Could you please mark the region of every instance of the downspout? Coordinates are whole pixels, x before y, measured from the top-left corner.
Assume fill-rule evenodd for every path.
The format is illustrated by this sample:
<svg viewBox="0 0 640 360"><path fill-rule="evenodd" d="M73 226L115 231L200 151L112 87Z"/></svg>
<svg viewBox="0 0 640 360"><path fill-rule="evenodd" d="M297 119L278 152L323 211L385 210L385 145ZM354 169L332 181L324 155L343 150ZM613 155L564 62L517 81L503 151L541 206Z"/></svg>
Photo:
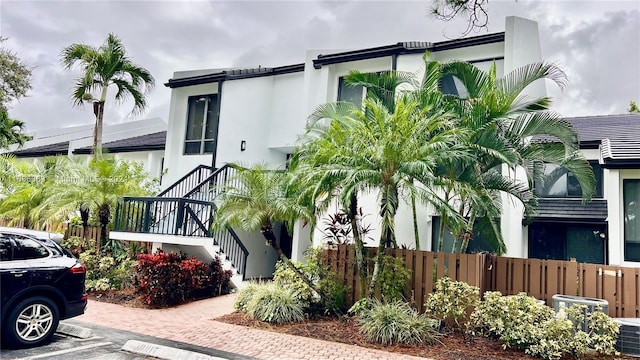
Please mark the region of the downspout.
<svg viewBox="0 0 640 360"><path fill-rule="evenodd" d="M216 170L216 157L218 146L218 134L220 119L220 114L222 95L222 91L224 80L220 80L218 83L218 91L216 99L216 105L215 103L216 109L215 114L216 118L215 140L215 146L214 151L212 155L212 160L211 167Z"/></svg>
<svg viewBox="0 0 640 360"><path fill-rule="evenodd" d="M392 71L396 71L397 69L397 54L392 54L391 57L391 69Z"/></svg>

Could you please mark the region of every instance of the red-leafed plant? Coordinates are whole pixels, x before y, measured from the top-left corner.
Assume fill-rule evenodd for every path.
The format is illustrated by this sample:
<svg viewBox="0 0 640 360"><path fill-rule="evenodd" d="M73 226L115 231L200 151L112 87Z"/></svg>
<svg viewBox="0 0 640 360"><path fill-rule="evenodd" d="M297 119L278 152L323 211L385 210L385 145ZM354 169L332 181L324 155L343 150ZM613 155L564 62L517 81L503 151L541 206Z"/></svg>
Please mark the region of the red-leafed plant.
<svg viewBox="0 0 640 360"><path fill-rule="evenodd" d="M224 271L218 258L208 265L195 258L182 253L166 253L159 249L153 254L140 254L135 268L138 274L137 281L137 289L146 304L155 307L163 307L175 305L195 299L216 295L228 290L228 285L231 275L231 271Z"/></svg>

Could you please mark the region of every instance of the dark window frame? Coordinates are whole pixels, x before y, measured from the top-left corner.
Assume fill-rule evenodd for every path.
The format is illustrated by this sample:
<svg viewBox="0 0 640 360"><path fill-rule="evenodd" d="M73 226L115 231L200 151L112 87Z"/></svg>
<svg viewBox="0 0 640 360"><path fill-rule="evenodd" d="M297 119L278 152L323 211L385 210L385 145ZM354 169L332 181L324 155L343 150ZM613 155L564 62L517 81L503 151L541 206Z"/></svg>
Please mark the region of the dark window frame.
<svg viewBox="0 0 640 360"><path fill-rule="evenodd" d="M636 262L640 262L640 228L637 223L640 212L639 208L640 204L639 198L640 192L640 179L623 179L622 203L623 211L623 235L624 261ZM632 195L628 193L629 187L635 184L637 187L635 200L628 201ZM629 228L633 225L634 227L632 231L635 235L633 239L629 238ZM630 213L632 209L634 214Z"/></svg>
<svg viewBox="0 0 640 360"><path fill-rule="evenodd" d="M540 192L538 188L538 184L534 184L534 190L537 196L541 198L582 198L582 191L576 179L565 169L564 175L566 178L566 184L563 195L554 195L544 194ZM597 160L588 160L594 173L596 181L596 191L593 198L604 198L603 190L604 188L603 183L604 179L603 174L603 169ZM575 181L574 185L577 186L572 194L569 188L569 182ZM580 189L579 193L574 191ZM547 165L554 165L552 164L544 164Z"/></svg>
<svg viewBox="0 0 640 360"><path fill-rule="evenodd" d="M345 79L344 79L346 75L342 76L339 76L338 78L337 97L337 101L342 101L351 102L351 101L343 99L342 100L343 92L343 88L347 88L346 87L354 89L360 89L362 94L360 101L360 104L356 104L352 102L354 105L359 106L361 107L363 102L366 97L366 88L362 85L360 85L350 86L345 83Z"/></svg>
<svg viewBox="0 0 640 360"><path fill-rule="evenodd" d="M202 95L189 96L187 102L187 109L185 129L185 133L183 143L183 155L196 155L215 154L217 145L217 137L219 117L219 94L206 94ZM205 101L205 105L203 112L200 133L199 137L195 139L188 139L190 127L195 125L190 118L192 107L195 102L203 98L210 101ZM199 144L197 152L189 150L189 144ZM212 138L207 137L207 132L211 126ZM209 118L212 113L213 119ZM212 146L208 150L207 146Z"/></svg>

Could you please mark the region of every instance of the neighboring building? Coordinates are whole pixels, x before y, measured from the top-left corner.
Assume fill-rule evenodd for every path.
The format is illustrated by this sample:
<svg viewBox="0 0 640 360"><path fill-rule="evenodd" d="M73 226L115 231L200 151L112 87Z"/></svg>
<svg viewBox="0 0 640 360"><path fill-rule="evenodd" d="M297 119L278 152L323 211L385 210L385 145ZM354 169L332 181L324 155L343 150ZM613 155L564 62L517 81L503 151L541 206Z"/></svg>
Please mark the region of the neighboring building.
<svg viewBox="0 0 640 360"><path fill-rule="evenodd" d="M564 171L554 171L544 184L536 184L536 193L541 197L537 214L526 221L522 237L510 239L510 243L520 241L528 246L521 256L525 257L567 260L572 258L584 262L631 266L640 266L640 171L640 114L625 114L567 118L579 135L581 150L592 166L597 183L595 198L589 203L583 204L581 200L582 190L574 177ZM554 169L548 166L545 170L550 175Z"/></svg>
<svg viewBox="0 0 640 360"><path fill-rule="evenodd" d="M487 69L495 62L498 77L523 65L542 60L537 22L510 16L506 21L505 32L440 42L403 42L387 46L347 51L307 51L304 63L285 66L176 72L165 85L171 89L171 101L165 153L165 190L153 204L145 199L124 199L112 237L125 240L154 241L154 247L163 246L167 249L178 249L182 246L190 246L189 253L203 255L223 251L243 277L271 276L276 257L264 244L260 234L212 234L209 226L214 209L201 200L212 181L220 181L225 164L231 162L243 164L268 163L284 168L287 157L292 151L297 139L304 131L307 117L318 105L338 100L361 101L365 90L345 86L343 78L352 69L368 72L395 70L411 72L424 71L423 54L429 50L432 60L447 61L457 59L475 63L480 68ZM409 205L401 204L396 220L398 240L405 239L413 247L413 231ZM298 226L290 245L292 259L301 259L303 251L311 245L309 227ZM514 208L502 218L506 239L522 233L522 208ZM428 220L420 224L419 230L426 248L430 249L432 230L431 218L426 209L420 209L419 218ZM379 219L375 196L369 196L361 202L375 229ZM526 89L530 95L544 96L546 92L544 82L538 82ZM526 243L510 245L510 254L522 254ZM457 91L456 82L451 78L443 84L447 91ZM322 237L317 235L312 238L318 245ZM370 235L376 240L379 236L375 232Z"/></svg>
<svg viewBox="0 0 640 360"><path fill-rule="evenodd" d="M160 178L162 174L167 125L162 119L157 118L146 119L116 124L107 125L103 126L103 153L112 154L115 158L141 162L148 173L153 177ZM28 142L21 148L6 152L12 154L17 158L30 161L35 161L44 157L61 155L89 157L92 152L93 138L93 125L82 125L73 127L49 129L34 132L32 140Z"/></svg>

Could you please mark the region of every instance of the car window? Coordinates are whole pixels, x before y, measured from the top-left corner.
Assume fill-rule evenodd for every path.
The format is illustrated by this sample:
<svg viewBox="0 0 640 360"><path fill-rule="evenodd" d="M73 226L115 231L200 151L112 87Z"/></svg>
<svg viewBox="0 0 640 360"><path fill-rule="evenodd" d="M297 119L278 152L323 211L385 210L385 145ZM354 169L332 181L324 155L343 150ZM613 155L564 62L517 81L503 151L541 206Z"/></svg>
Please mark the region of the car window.
<svg viewBox="0 0 640 360"><path fill-rule="evenodd" d="M13 239L36 239L40 243L48 247L49 251L52 253L54 257L59 256L63 256L64 250L60 247L52 240L44 238L40 238L33 236L21 234L13 233L9 233L5 232L4 235Z"/></svg>
<svg viewBox="0 0 640 360"><path fill-rule="evenodd" d="M16 237L12 239L14 242L13 260L26 260L42 258L48 257L50 254L46 247L35 240L28 238Z"/></svg>
<svg viewBox="0 0 640 360"><path fill-rule="evenodd" d="M9 239L4 237L0 234L0 261L8 261L12 260L12 258L11 243Z"/></svg>

